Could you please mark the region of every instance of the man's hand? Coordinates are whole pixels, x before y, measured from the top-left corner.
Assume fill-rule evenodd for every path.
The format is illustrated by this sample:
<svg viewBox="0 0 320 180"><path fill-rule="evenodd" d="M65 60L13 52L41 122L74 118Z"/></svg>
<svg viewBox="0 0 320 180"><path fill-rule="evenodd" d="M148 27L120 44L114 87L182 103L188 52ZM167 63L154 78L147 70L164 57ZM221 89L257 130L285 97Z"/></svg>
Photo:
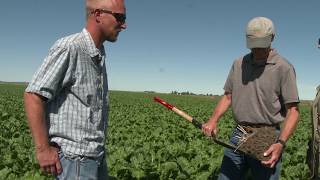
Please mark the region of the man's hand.
<svg viewBox="0 0 320 180"><path fill-rule="evenodd" d="M216 135L218 131L217 127L217 123L213 121L210 122L210 119L208 122L202 125L202 130L205 135L211 137L211 136L215 136Z"/></svg>
<svg viewBox="0 0 320 180"><path fill-rule="evenodd" d="M58 150L56 147L48 146L44 146L36 148L36 156L39 163L40 167L42 171L49 174L56 175L60 174L62 171L62 167L59 158L58 154Z"/></svg>
<svg viewBox="0 0 320 180"><path fill-rule="evenodd" d="M39 163L41 170L46 173L54 175L61 174L62 170L61 164L58 155L58 149L55 147L49 145L48 140L47 128L46 124L45 115L45 106L46 98L34 93L24 93L25 106L25 110L28 118L28 123L31 130L34 142L36 146L36 157Z"/></svg>
<svg viewBox="0 0 320 180"><path fill-rule="evenodd" d="M284 121L284 125L278 138L284 141L287 141L291 135L294 131L297 125L299 117L299 111L298 104L296 103L290 103L286 104L287 113L285 123ZM267 161L262 161L262 164L272 168L274 167L276 162L278 161L280 157L284 147L283 148L284 145L280 143L276 143L272 145L271 145L269 149L265 152L265 156L269 156L267 155L271 154L271 159Z"/></svg>
<svg viewBox="0 0 320 180"><path fill-rule="evenodd" d="M279 159L281 155L283 148L284 148L282 144L278 143L274 143L276 144L272 144L266 152L264 152L264 156L269 156L271 153L271 158L267 161L262 161L261 163L266 166L270 168L274 168L275 165Z"/></svg>

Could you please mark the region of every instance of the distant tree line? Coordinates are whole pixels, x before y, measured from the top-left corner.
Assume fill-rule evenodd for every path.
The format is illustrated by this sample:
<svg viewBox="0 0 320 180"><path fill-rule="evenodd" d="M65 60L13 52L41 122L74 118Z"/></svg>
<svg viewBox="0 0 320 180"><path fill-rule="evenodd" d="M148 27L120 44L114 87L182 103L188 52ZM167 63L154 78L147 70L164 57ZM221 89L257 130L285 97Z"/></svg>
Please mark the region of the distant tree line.
<svg viewBox="0 0 320 180"><path fill-rule="evenodd" d="M207 93L208 94L196 94L192 92L187 91L185 92L171 91L171 94L180 95L193 95L208 96L215 96L215 95Z"/></svg>

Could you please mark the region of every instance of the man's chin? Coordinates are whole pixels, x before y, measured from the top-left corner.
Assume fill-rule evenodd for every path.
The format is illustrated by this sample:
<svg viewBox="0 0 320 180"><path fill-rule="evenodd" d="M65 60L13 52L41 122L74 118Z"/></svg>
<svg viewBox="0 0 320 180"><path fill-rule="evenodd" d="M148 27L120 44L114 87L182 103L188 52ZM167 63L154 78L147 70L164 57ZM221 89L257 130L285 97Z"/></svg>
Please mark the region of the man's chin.
<svg viewBox="0 0 320 180"><path fill-rule="evenodd" d="M110 42L116 42L117 41L117 37L112 37L105 39Z"/></svg>
<svg viewBox="0 0 320 180"><path fill-rule="evenodd" d="M117 41L117 39L111 39L113 40L108 40L108 41L113 43Z"/></svg>

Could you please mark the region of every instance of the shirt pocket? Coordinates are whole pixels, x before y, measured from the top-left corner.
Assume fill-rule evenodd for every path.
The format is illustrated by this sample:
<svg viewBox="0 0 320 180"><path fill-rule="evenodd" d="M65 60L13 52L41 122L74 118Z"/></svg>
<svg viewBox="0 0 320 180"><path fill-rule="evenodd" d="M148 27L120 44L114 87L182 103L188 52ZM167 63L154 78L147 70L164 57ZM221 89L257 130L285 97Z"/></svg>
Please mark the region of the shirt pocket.
<svg viewBox="0 0 320 180"><path fill-rule="evenodd" d="M85 86L77 86L71 88L71 92L80 102L82 104L87 107L88 107L93 111L95 112L101 109L101 92L99 91L99 87L91 86L83 87Z"/></svg>

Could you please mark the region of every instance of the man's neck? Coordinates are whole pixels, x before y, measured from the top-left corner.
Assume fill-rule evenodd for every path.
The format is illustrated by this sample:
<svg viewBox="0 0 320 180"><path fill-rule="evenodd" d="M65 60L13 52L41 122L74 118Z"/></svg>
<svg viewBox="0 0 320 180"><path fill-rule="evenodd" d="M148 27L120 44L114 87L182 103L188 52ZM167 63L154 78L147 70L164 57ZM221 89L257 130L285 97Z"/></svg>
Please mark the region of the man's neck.
<svg viewBox="0 0 320 180"><path fill-rule="evenodd" d="M87 24L86 29L88 31L92 38L96 47L96 48L100 49L102 46L103 42L104 42L100 32L99 33L98 29L93 26L91 26Z"/></svg>
<svg viewBox="0 0 320 180"><path fill-rule="evenodd" d="M252 49L253 60L258 63L263 61L267 61L267 60L269 56L270 52L272 52L272 49L270 48L261 48L257 49Z"/></svg>

